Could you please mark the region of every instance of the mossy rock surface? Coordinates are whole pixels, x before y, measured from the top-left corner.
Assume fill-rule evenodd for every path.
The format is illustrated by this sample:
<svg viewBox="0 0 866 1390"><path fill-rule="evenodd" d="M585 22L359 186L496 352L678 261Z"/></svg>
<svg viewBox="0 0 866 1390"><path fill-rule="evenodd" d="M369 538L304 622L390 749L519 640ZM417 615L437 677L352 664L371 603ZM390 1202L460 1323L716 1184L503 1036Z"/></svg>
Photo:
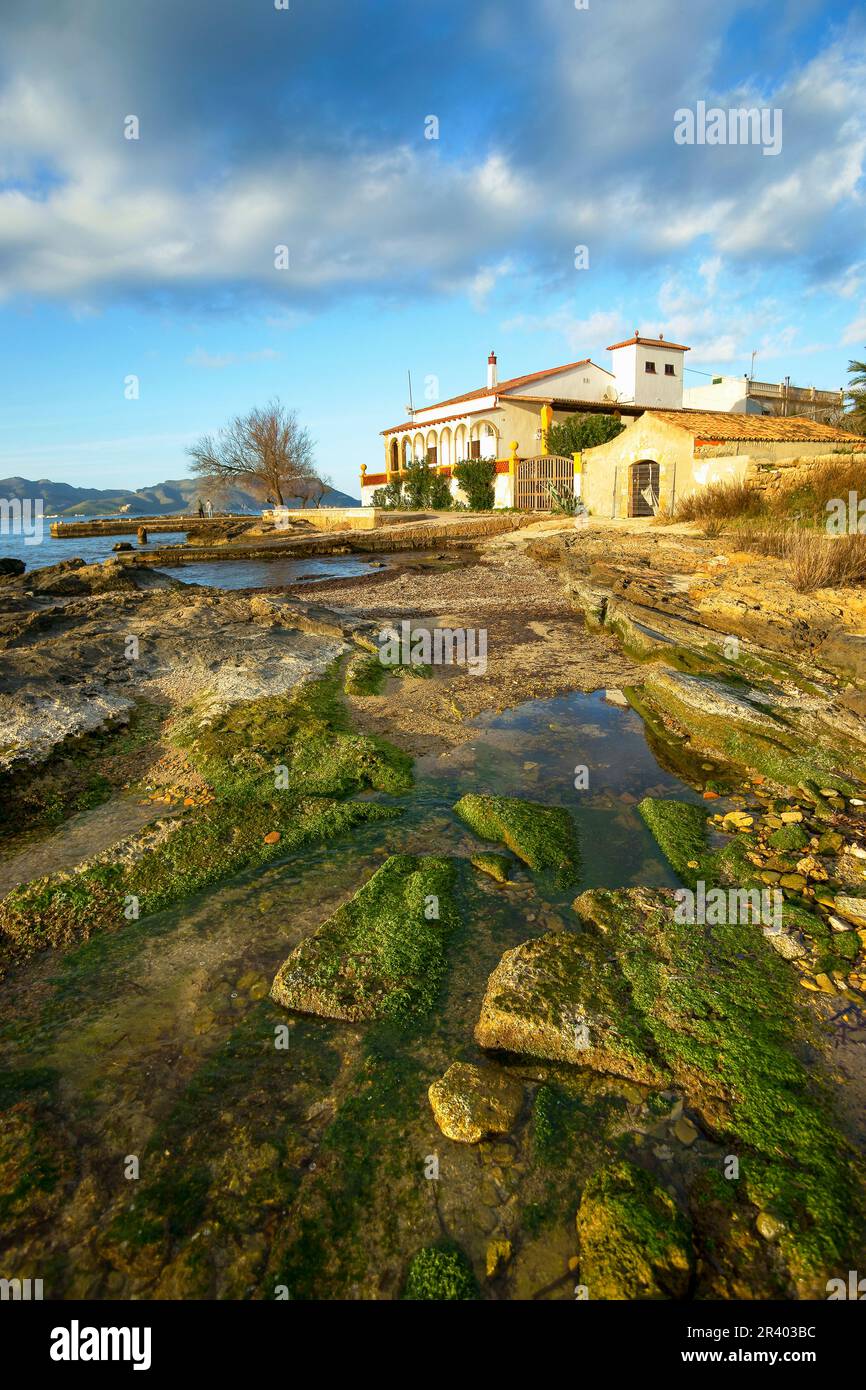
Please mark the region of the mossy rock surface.
<svg viewBox="0 0 866 1390"><path fill-rule="evenodd" d="M505 884L510 882L510 873L512 861L505 855L492 852L481 852L472 856L470 862L478 871L492 878L498 883Z"/></svg>
<svg viewBox="0 0 866 1390"><path fill-rule="evenodd" d="M742 1189L754 1206L779 1220L782 1230L778 1245L795 1287L813 1297L826 1273L850 1255L866 1231L864 1184L854 1154L835 1119L823 1082L807 1070L803 1057L814 1028L790 968L755 925L721 924L706 929L676 920L674 895L666 890L594 890L580 896L573 906L586 925L601 931L617 969L628 984L632 1008L678 1088L686 1094L708 1130L739 1155Z"/></svg>
<svg viewBox="0 0 866 1390"><path fill-rule="evenodd" d="M334 672L287 695L245 702L218 714L188 721L172 735L213 791L214 801L170 822L159 822L75 869L21 884L0 903L0 970L7 959L20 959L46 947L59 947L89 939L94 933L123 926L128 899L136 898L142 919L244 869L255 868L316 840L333 838L364 822L399 816L399 809L370 801L347 801L350 794L370 789L397 795L412 785L412 759L382 740L351 732Z"/></svg>
<svg viewBox="0 0 866 1390"><path fill-rule="evenodd" d="M705 811L699 806L683 801L646 797L639 804L637 809L668 861L682 880L693 888L702 872L702 865L707 855L706 832L707 817Z"/></svg>
<svg viewBox="0 0 866 1390"><path fill-rule="evenodd" d="M580 1281L587 1286L590 1300L634 1300L682 1298L687 1294L693 1266L689 1224L672 1197L650 1173L624 1160L606 1165L591 1177L584 1189L577 1218L577 1229L580 1241Z"/></svg>
<svg viewBox="0 0 866 1390"><path fill-rule="evenodd" d="M478 1284L467 1256L457 1246L427 1246L416 1254L411 1262L404 1287L403 1298L407 1300L451 1301L462 1301L478 1299Z"/></svg>
<svg viewBox="0 0 866 1390"><path fill-rule="evenodd" d="M270 994L279 1003L290 1009L351 1021L390 1018L406 1019L431 1007L446 968L448 938L457 921L454 864L447 858L400 855L391 856L355 895L296 948L278 970Z"/></svg>
<svg viewBox="0 0 866 1390"><path fill-rule="evenodd" d="M769 845L774 849L781 852L796 851L805 848L809 842L809 836L801 825L795 823L782 826L769 835L768 840Z"/></svg>
<svg viewBox="0 0 866 1390"><path fill-rule="evenodd" d="M580 871L580 853L575 822L563 807L551 807L518 798L488 795L467 794L456 803L454 811L481 839L502 843L538 874L550 874L559 888L573 886L578 882Z"/></svg>
<svg viewBox="0 0 866 1390"><path fill-rule="evenodd" d="M506 952L489 979L475 1033L476 1041L485 1048L570 1063L653 1085L666 1083L667 1073L657 1060L652 1039L632 1005L628 985L617 968L610 963L604 943L597 934L561 932L530 941Z"/></svg>

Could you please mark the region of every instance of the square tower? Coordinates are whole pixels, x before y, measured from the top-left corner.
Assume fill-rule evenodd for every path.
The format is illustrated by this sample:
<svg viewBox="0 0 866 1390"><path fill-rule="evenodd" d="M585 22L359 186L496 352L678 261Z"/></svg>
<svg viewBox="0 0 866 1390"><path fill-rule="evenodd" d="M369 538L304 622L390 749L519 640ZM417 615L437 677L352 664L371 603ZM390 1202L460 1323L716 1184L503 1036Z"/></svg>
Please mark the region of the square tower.
<svg viewBox="0 0 866 1390"><path fill-rule="evenodd" d="M666 341L661 334L656 338L642 337L637 330L632 338L609 347L618 400L646 407L667 408L681 408L683 401L683 374L684 354L689 351L688 347Z"/></svg>

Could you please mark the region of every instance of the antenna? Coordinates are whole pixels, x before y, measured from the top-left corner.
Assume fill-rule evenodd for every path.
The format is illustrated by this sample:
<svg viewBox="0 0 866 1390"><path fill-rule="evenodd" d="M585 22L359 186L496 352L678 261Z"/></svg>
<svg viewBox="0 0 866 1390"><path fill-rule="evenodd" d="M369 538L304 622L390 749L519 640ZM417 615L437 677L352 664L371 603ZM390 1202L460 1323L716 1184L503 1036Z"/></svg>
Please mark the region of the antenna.
<svg viewBox="0 0 866 1390"><path fill-rule="evenodd" d="M407 412L410 418L414 418L414 410L411 377L411 371L407 370L408 383L409 389L409 404L407 407Z"/></svg>

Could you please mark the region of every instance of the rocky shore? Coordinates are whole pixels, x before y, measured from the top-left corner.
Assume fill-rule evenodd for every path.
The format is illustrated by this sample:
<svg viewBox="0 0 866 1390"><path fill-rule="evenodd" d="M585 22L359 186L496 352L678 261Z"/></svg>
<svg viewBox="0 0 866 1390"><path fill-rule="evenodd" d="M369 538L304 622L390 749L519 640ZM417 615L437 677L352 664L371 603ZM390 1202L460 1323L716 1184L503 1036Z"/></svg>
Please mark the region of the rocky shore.
<svg viewBox="0 0 866 1390"><path fill-rule="evenodd" d="M270 593L189 588L130 557L0 578L2 831L0 964L5 972L0 1184L5 1272L51 1268L54 1298L813 1298L863 1250L866 1069L866 760L861 592L795 593L780 562L746 555L684 527L604 527L500 517L487 533L459 522L415 522L351 539L352 548L391 552L387 568L365 577ZM534 799L521 790L537 764L520 730L491 741L484 718L595 690L611 690L616 719L640 720L663 787L593 803L599 837L625 815L636 847L611 887L598 866L598 845L573 817L574 791L542 783ZM486 630L488 668L378 673L368 667L380 630L404 622ZM684 920L678 889L704 894L778 893L780 920ZM597 745L593 777L612 755L599 729L551 722L549 742Z"/></svg>

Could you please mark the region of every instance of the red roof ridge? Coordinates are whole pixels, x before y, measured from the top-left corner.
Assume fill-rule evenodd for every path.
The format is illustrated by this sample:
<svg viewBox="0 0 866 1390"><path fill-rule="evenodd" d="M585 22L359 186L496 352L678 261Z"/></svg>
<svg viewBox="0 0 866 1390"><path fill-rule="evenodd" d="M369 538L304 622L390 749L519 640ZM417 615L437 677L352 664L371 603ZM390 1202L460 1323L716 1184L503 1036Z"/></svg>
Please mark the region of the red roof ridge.
<svg viewBox="0 0 866 1390"><path fill-rule="evenodd" d="M629 345L639 344L654 347L667 348L673 350L685 352L690 351L689 347L669 341L663 338L650 338L636 334L632 337L609 346L606 350L610 352Z"/></svg>

